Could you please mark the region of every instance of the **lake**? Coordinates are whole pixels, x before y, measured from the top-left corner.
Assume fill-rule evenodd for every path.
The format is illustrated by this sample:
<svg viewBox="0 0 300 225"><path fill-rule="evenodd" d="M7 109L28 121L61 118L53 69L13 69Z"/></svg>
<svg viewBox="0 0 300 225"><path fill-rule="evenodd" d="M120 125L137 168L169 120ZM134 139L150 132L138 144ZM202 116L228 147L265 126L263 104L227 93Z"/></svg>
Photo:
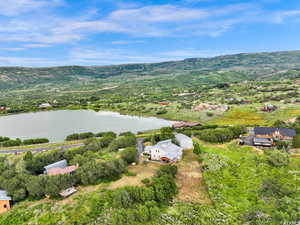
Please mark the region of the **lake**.
<svg viewBox="0 0 300 225"><path fill-rule="evenodd" d="M48 138L52 142L59 142L64 140L66 136L73 133L92 132L96 133L106 131L111 131L118 133L129 131L136 133L140 131L152 130L153 129L158 129L162 127L171 126L173 122L153 117L144 117L121 115L115 112L109 112L103 111L97 112L89 110L60 110L58 111L53 111L29 113L20 114L0 117L0 136L6 136L12 138L19 138L23 139L36 138Z"/></svg>

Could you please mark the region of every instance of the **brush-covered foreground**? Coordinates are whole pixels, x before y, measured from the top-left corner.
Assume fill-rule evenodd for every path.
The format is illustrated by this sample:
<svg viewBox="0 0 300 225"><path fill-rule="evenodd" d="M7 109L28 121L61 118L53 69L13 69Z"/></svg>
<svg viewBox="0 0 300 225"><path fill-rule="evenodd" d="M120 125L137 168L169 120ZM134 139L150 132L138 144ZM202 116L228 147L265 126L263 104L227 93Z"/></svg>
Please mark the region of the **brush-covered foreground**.
<svg viewBox="0 0 300 225"><path fill-rule="evenodd" d="M279 151L264 152L266 154L259 154L250 147L239 147L233 142L228 144L218 145L206 144L197 140L198 144L196 150L202 168L204 183L200 182L199 189L189 192L191 198L200 191L209 198L209 201L200 203L182 200L177 188L175 184L175 167L162 167L151 180L144 181L144 186L134 187L122 187L112 190L108 187L112 184L105 184L98 186L96 190L88 191L83 191L69 199L63 200L53 200L27 201L17 204L12 211L0 217L0 224L10 225L25 224L47 225L54 224L117 224L182 225L213 225L217 224L224 225L274 225L291 224L296 225L300 218L299 208L300 204L300 163L299 159L289 157L286 153ZM184 160L191 158L189 153ZM201 171L199 171L199 179L201 179ZM168 173L172 175L163 174Z"/></svg>

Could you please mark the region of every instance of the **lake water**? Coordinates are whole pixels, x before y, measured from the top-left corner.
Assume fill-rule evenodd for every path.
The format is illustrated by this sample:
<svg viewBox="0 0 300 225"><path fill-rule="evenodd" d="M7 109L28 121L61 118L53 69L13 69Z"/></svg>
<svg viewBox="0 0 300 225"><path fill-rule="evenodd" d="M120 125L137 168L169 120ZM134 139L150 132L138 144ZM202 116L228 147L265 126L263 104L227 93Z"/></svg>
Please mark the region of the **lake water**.
<svg viewBox="0 0 300 225"><path fill-rule="evenodd" d="M19 138L23 139L34 138L47 138L52 142L56 142L63 141L67 135L74 133L91 132L95 133L105 131L112 131L118 133L129 131L134 132L150 130L172 125L173 122L152 117L142 117L123 115L118 114L120 113L100 111L102 112L96 112L88 110L60 110L58 111L52 111L20 114L0 117L0 136L5 136L13 138Z"/></svg>

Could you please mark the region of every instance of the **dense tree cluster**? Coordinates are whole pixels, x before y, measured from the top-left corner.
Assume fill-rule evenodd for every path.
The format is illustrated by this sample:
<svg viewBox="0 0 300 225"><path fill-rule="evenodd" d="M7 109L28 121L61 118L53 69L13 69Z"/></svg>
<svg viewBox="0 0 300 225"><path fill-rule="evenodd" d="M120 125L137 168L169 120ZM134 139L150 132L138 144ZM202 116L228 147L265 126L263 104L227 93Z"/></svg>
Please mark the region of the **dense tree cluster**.
<svg viewBox="0 0 300 225"><path fill-rule="evenodd" d="M196 133L194 135L200 139L207 142L216 143L223 143L228 142L239 137L240 135L245 133L245 128L241 126L233 126L231 127L223 128L209 129L203 130Z"/></svg>
<svg viewBox="0 0 300 225"><path fill-rule="evenodd" d="M128 225L141 223L150 221L154 219L159 216L160 212L159 206L167 203L171 201L173 197L177 194L177 187L175 181L177 170L177 166L167 165L161 168L157 173L155 177L144 187L125 187L117 190L108 194L109 202L112 207L116 209L113 218L112 224L117 225Z"/></svg>
<svg viewBox="0 0 300 225"><path fill-rule="evenodd" d="M132 146L136 144L136 137L131 135L127 136L120 136L112 141L109 145L108 147L109 151L116 151L120 149Z"/></svg>
<svg viewBox="0 0 300 225"><path fill-rule="evenodd" d="M87 132L83 133L75 133L67 136L65 140L68 141L77 140L81 140L88 139L94 137L110 137L115 138L117 135L113 132L104 132L96 133L90 132Z"/></svg>
<svg viewBox="0 0 300 225"><path fill-rule="evenodd" d="M111 133L100 138L93 138L89 139L85 142L85 146L68 150L59 149L43 153L34 154L27 152L22 158L10 164L6 159L6 157L0 158L0 189L5 189L12 197L14 201L20 201L28 197L36 199L46 196L58 196L59 192L74 185L83 185L96 184L102 181L116 179L125 171L128 164L135 162L137 153L136 147L135 136L122 136L115 139ZM80 168L71 174L51 176L38 176L43 173L44 166L65 159L71 164L79 164ZM101 156L109 152L108 146L116 140L126 147L122 152L118 153L119 157L103 160ZM124 142L119 142L120 138ZM125 143L128 139L129 143Z"/></svg>
<svg viewBox="0 0 300 225"><path fill-rule="evenodd" d="M46 138L45 138L27 139L22 141L22 140L18 138L14 140L9 138L10 137L0 137L0 147L9 147L25 145L41 144L45 143L49 143L49 140Z"/></svg>

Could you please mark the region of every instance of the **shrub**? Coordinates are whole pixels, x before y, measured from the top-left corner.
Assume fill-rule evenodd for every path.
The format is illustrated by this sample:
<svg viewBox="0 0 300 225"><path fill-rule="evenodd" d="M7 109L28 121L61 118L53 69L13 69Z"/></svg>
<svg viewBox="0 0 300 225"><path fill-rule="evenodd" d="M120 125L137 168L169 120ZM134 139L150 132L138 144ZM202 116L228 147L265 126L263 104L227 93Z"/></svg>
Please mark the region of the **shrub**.
<svg viewBox="0 0 300 225"><path fill-rule="evenodd" d="M229 164L229 159L225 157L225 156L208 153L207 153L203 155L203 160L202 165L203 169L210 171L217 171L228 166Z"/></svg>
<svg viewBox="0 0 300 225"><path fill-rule="evenodd" d="M195 136L202 140L213 143L221 143L228 142L239 137L241 134L245 133L245 128L241 126L234 126L232 127L225 128L207 129L203 130L196 133Z"/></svg>
<svg viewBox="0 0 300 225"><path fill-rule="evenodd" d="M210 112L208 112L205 114L209 117L210 117L214 116L214 113Z"/></svg>
<svg viewBox="0 0 300 225"><path fill-rule="evenodd" d="M36 139L28 139L23 141L23 145L27 145L38 144L49 143L49 140L45 138L38 138Z"/></svg>
<svg viewBox="0 0 300 225"><path fill-rule="evenodd" d="M270 152L268 156L267 155L267 160L269 164L276 167L287 166L289 164L290 160L289 155L287 153L277 150Z"/></svg>
<svg viewBox="0 0 300 225"><path fill-rule="evenodd" d="M121 158L129 164L130 164L136 161L137 154L137 150L136 147L128 147L120 153Z"/></svg>
<svg viewBox="0 0 300 225"><path fill-rule="evenodd" d="M197 154L195 155L200 155L202 152L200 144L196 142L193 143L194 147L193 153Z"/></svg>
<svg viewBox="0 0 300 225"><path fill-rule="evenodd" d="M293 143L293 147L296 148L300 148L300 135L298 134L295 138L294 136Z"/></svg>
<svg viewBox="0 0 300 225"><path fill-rule="evenodd" d="M116 138L117 137L116 133L112 132L101 132L99 133L98 133L94 136L97 137L111 137Z"/></svg>
<svg viewBox="0 0 300 225"><path fill-rule="evenodd" d="M108 147L109 151L116 151L120 148L124 148L134 146L136 145L136 138L133 136L123 136L119 137L111 142Z"/></svg>

